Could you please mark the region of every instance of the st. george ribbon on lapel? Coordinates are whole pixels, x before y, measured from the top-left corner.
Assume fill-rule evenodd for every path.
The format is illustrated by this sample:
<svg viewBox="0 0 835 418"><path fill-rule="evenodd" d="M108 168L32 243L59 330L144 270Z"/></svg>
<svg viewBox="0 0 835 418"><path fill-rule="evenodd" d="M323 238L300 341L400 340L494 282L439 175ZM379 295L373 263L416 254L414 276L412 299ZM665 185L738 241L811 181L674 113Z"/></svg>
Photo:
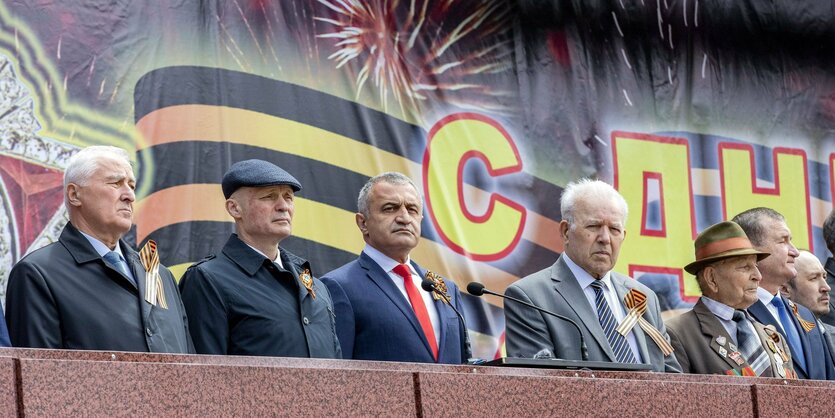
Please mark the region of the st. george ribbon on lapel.
<svg viewBox="0 0 835 418"><path fill-rule="evenodd" d="M646 295L637 289L631 289L624 298L624 305L629 309L628 313L616 330L619 333L625 337L635 325L637 323L646 334L650 336L655 343L661 350L665 357L672 354L674 350L672 346L656 328L641 316L646 312L648 303Z"/></svg>
<svg viewBox="0 0 835 418"><path fill-rule="evenodd" d="M164 309L168 309L164 291L164 287L159 274L159 255L157 249L157 243L153 240L148 240L139 253L140 260L145 271L146 288L144 297L149 304L160 307Z"/></svg>

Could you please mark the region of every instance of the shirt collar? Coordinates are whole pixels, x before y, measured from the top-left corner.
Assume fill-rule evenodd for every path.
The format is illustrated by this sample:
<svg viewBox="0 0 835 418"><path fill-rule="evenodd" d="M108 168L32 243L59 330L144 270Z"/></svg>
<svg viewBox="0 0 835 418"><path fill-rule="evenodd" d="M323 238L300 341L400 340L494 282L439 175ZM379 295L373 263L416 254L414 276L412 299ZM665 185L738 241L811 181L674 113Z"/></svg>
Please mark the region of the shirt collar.
<svg viewBox="0 0 835 418"><path fill-rule="evenodd" d="M562 256L565 260L566 264L574 275L582 289L586 289L589 285L597 280L586 271L571 260L567 253L563 253ZM608 272L599 279L604 285L604 287L611 290L612 288L610 276L610 272Z"/></svg>
<svg viewBox="0 0 835 418"><path fill-rule="evenodd" d="M277 254L276 258L272 261L277 264L282 268L284 268L283 264L281 261L281 253L280 248L277 248ZM252 246L245 242L243 243L256 252L264 257L264 258L269 259L264 253Z"/></svg>
<svg viewBox="0 0 835 418"><path fill-rule="evenodd" d="M779 297L780 295L779 290L776 295L772 295L769 291L761 287L757 287L757 294L758 300L766 306L770 306L771 302L775 297Z"/></svg>
<svg viewBox="0 0 835 418"><path fill-rule="evenodd" d="M104 255L112 251L116 252L123 260L125 259L117 240L117 244L113 250L110 250L103 242L96 238L79 230L79 231L90 243L99 256L104 257Z"/></svg>
<svg viewBox="0 0 835 418"><path fill-rule="evenodd" d="M702 294L701 298L704 305L716 316L721 319L728 321L732 320L735 309L725 304L712 299L703 295Z"/></svg>
<svg viewBox="0 0 835 418"><path fill-rule="evenodd" d="M367 255L387 273L392 271L396 266L400 264L399 262L389 257L370 245L366 244L363 250L363 252ZM407 257L406 264L413 275L416 273L410 262L410 257Z"/></svg>

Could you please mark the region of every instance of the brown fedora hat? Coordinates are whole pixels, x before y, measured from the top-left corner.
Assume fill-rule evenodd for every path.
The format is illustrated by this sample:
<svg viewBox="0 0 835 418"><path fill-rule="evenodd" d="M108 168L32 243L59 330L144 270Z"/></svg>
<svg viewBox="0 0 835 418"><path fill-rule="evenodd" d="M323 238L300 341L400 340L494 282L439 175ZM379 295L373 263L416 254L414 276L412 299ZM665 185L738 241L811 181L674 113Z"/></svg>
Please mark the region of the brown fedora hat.
<svg viewBox="0 0 835 418"><path fill-rule="evenodd" d="M755 249L741 227L732 221L723 221L707 228L699 234L695 242L695 260L683 268L689 273L695 275L703 268L709 264L722 259L739 256L750 255L756 255L758 261L768 257L770 253L762 252Z"/></svg>

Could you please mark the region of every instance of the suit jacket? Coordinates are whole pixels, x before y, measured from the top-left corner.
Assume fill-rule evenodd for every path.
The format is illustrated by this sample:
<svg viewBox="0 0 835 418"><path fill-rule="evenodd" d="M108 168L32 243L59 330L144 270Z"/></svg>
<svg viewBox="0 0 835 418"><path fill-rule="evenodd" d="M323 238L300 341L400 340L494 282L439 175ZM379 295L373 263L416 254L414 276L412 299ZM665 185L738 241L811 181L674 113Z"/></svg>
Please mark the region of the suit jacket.
<svg viewBox="0 0 835 418"><path fill-rule="evenodd" d="M435 363L428 342L409 302L397 288L388 274L366 254L362 253L359 258L325 275L321 279L330 290L334 303L338 335L344 358L373 360ZM440 335L437 363L458 364L466 362L470 355L466 342L466 331L453 309L441 300L433 302L438 313ZM463 314L463 308L458 288L452 281L444 279L451 303ZM412 265L422 278L427 273L413 261Z"/></svg>
<svg viewBox="0 0 835 418"><path fill-rule="evenodd" d="M835 258L829 257L826 262L825 267L827 274L827 283L830 288L829 294L830 298L829 305L830 309L828 313L820 317L821 321L835 327Z"/></svg>
<svg viewBox="0 0 835 418"><path fill-rule="evenodd" d="M829 349L830 357L835 364L835 326L830 325L824 322L818 321L818 323L821 328L823 337L826 342Z"/></svg>
<svg viewBox="0 0 835 418"><path fill-rule="evenodd" d="M806 365L799 364L796 360L796 356L792 354L794 369L800 379L835 380L835 370L829 349L819 327L815 327L808 332L804 331L795 315L790 310L789 314L795 327L798 331L805 359ZM785 337L786 333L780 324L773 316L764 304L758 300L747 311L758 321L767 325L772 325ZM807 321L815 322L814 316L805 306L797 305L799 314ZM787 306L791 309L792 302L781 295Z"/></svg>
<svg viewBox="0 0 835 418"><path fill-rule="evenodd" d="M311 269L309 262L283 249L279 249L283 269L244 243L236 234L231 234L219 256L211 256L195 264L188 269L180 283L183 300L187 310L191 332L197 352L202 354L332 358L341 358L340 346L336 335L332 302L327 289L320 281L311 275L315 299L301 283L299 276L303 271Z"/></svg>
<svg viewBox="0 0 835 418"><path fill-rule="evenodd" d="M72 224L67 223L58 241L35 251L20 260L11 271L7 291L7 321L12 344L17 347L183 353L195 352L188 332L186 315L172 273L161 265L159 270L168 308L154 306L145 301L145 274L137 252L120 240L121 250L138 283L138 288L114 267L102 259L89 242Z"/></svg>
<svg viewBox="0 0 835 418"><path fill-rule="evenodd" d="M0 310L0 347L10 347L11 344L7 328L6 323L2 310Z"/></svg>
<svg viewBox="0 0 835 418"><path fill-rule="evenodd" d="M742 369L750 366L747 361L740 365L735 362L729 355L732 351L728 345L734 341L717 318L700 299L693 309L666 322L671 343L675 349L676 357L684 372L698 374L727 374L731 370L742 376ZM771 369L762 377L785 377L778 374L778 365L774 356L775 352L769 348L767 331L762 323L752 321L765 352L769 354ZM779 366L786 370L792 365L789 348L784 338L779 340L780 347L789 357L788 361L780 360ZM770 332L777 332L772 327Z"/></svg>
<svg viewBox="0 0 835 418"><path fill-rule="evenodd" d="M588 361L617 361L598 319L596 311L592 308L578 282L561 256L554 265L517 281L507 288L506 295L518 298L542 308L567 317L575 321L580 327L588 349ZM557 359L582 360L579 339L576 328L568 322L507 300L504 308L506 323L506 347L509 356L529 358L543 349L549 349ZM660 313L657 297L649 288L628 277L612 272L611 281L619 300L623 300L627 293L634 288L647 295L648 308L643 317L668 338ZM648 362L655 371L682 372L674 353L665 357L658 346L636 325L633 329L644 363Z"/></svg>

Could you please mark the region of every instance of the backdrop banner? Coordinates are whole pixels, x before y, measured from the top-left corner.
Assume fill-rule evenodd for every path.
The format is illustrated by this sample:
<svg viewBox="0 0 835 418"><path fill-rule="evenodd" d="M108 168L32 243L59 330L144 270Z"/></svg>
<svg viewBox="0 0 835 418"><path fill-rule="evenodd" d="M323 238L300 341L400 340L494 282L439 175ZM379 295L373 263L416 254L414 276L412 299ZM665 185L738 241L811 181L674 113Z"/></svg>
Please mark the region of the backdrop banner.
<svg viewBox="0 0 835 418"><path fill-rule="evenodd" d="M127 238L137 247L152 238L158 243L162 261L179 277L190 264L220 250L234 225L225 211L219 180L232 163L249 157L270 160L292 173L305 187L297 196L293 235L281 245L308 259L319 276L357 257L364 244L354 220L357 194L366 179L385 171L401 171L414 179L425 199L421 241L412 258L463 287L474 280L499 293L517 279L552 265L564 248L558 233L561 188L584 176L612 183L629 202L628 231L616 268L656 290L664 310L687 309L700 295L694 278L681 268L694 259L693 240L702 229L754 206L771 206L785 215L796 246L827 258L820 227L832 208L835 166L835 12L828 3L810 0L729 2L716 0L514 0L257 0L152 2L19 0L0 4L0 289L4 289L11 266L31 251L56 240L67 219L62 193L62 175L69 157L85 146L105 144L123 147L135 155L138 186L134 229ZM501 299L464 297L474 354L485 359L501 355L504 326Z"/></svg>

